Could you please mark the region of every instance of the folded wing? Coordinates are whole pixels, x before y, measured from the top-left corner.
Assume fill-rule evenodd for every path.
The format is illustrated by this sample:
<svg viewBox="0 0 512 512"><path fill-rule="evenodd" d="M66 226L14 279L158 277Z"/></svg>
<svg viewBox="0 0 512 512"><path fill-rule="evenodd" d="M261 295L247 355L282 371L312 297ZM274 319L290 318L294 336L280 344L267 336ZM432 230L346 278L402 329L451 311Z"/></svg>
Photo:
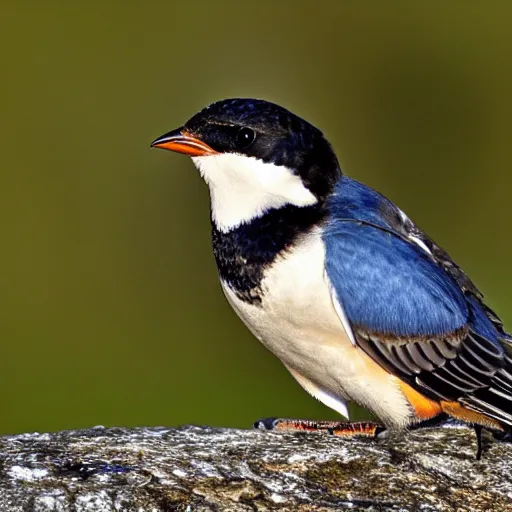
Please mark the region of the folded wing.
<svg viewBox="0 0 512 512"><path fill-rule="evenodd" d="M499 319L483 302L482 296L462 270L391 202L361 184L346 179L346 191L341 187L339 196L334 198L335 204L331 205L333 216L324 233L326 248L326 272L333 293L351 327L355 343L379 364L421 393L438 401L457 402L464 407L492 418L507 426L512 426L512 344L510 336L505 332Z"/></svg>

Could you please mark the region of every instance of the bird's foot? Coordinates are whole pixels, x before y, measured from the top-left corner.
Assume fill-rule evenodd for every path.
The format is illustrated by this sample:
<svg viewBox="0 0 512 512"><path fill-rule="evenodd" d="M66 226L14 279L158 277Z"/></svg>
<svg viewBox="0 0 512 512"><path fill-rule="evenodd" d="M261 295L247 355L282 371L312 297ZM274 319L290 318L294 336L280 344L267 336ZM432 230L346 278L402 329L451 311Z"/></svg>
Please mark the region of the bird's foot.
<svg viewBox="0 0 512 512"><path fill-rule="evenodd" d="M377 423L368 421L364 422L321 421L278 418L266 418L255 422L252 427L262 430L276 431L326 432L333 435L345 437L360 436L376 438L380 434L386 430L385 427Z"/></svg>

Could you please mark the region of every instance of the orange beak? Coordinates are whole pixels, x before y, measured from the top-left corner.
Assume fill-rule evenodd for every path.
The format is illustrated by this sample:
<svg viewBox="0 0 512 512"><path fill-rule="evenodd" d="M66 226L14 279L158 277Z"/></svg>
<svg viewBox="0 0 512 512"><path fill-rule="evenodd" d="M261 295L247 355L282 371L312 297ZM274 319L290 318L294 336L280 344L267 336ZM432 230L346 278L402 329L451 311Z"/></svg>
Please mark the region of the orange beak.
<svg viewBox="0 0 512 512"><path fill-rule="evenodd" d="M156 147L184 154L190 156L203 156L219 154L219 153L199 139L193 136L182 128L178 129L163 135L152 142L150 147Z"/></svg>

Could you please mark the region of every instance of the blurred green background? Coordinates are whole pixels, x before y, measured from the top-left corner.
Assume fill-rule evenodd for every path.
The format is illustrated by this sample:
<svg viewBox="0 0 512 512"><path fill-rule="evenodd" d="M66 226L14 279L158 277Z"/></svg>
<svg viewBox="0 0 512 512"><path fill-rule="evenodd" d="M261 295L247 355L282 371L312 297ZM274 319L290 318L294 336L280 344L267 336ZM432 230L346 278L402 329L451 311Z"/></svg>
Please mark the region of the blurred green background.
<svg viewBox="0 0 512 512"><path fill-rule="evenodd" d="M247 331L224 300L218 284L209 239L209 208L206 188L188 158L148 148L150 142L214 100L236 96L258 97L278 102L322 128L335 147L346 172L388 194L468 271L504 320L512 328L510 207L511 173L512 66L511 3L427 2L320 2L138 1L39 2L26 0L2 2L1 61L0 292L0 433L106 425L174 425L186 423L247 427L257 418L276 415L326 419L338 416L307 396L281 365Z"/></svg>

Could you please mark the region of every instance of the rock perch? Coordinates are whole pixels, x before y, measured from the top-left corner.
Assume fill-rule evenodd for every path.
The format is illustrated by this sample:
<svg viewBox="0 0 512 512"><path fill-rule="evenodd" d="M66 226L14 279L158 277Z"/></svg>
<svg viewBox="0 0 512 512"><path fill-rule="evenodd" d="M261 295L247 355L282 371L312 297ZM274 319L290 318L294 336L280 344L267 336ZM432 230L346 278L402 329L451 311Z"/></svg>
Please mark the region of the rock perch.
<svg viewBox="0 0 512 512"><path fill-rule="evenodd" d="M0 438L0 511L156 512L185 511L263 511L271 510L314 511L354 510L369 511L512 511L512 444L492 443L481 461L475 461L475 437L468 429L448 428L413 432L397 440L344 439L322 434L297 434L197 427L124 429L96 427L91 429L45 434L26 434Z"/></svg>

